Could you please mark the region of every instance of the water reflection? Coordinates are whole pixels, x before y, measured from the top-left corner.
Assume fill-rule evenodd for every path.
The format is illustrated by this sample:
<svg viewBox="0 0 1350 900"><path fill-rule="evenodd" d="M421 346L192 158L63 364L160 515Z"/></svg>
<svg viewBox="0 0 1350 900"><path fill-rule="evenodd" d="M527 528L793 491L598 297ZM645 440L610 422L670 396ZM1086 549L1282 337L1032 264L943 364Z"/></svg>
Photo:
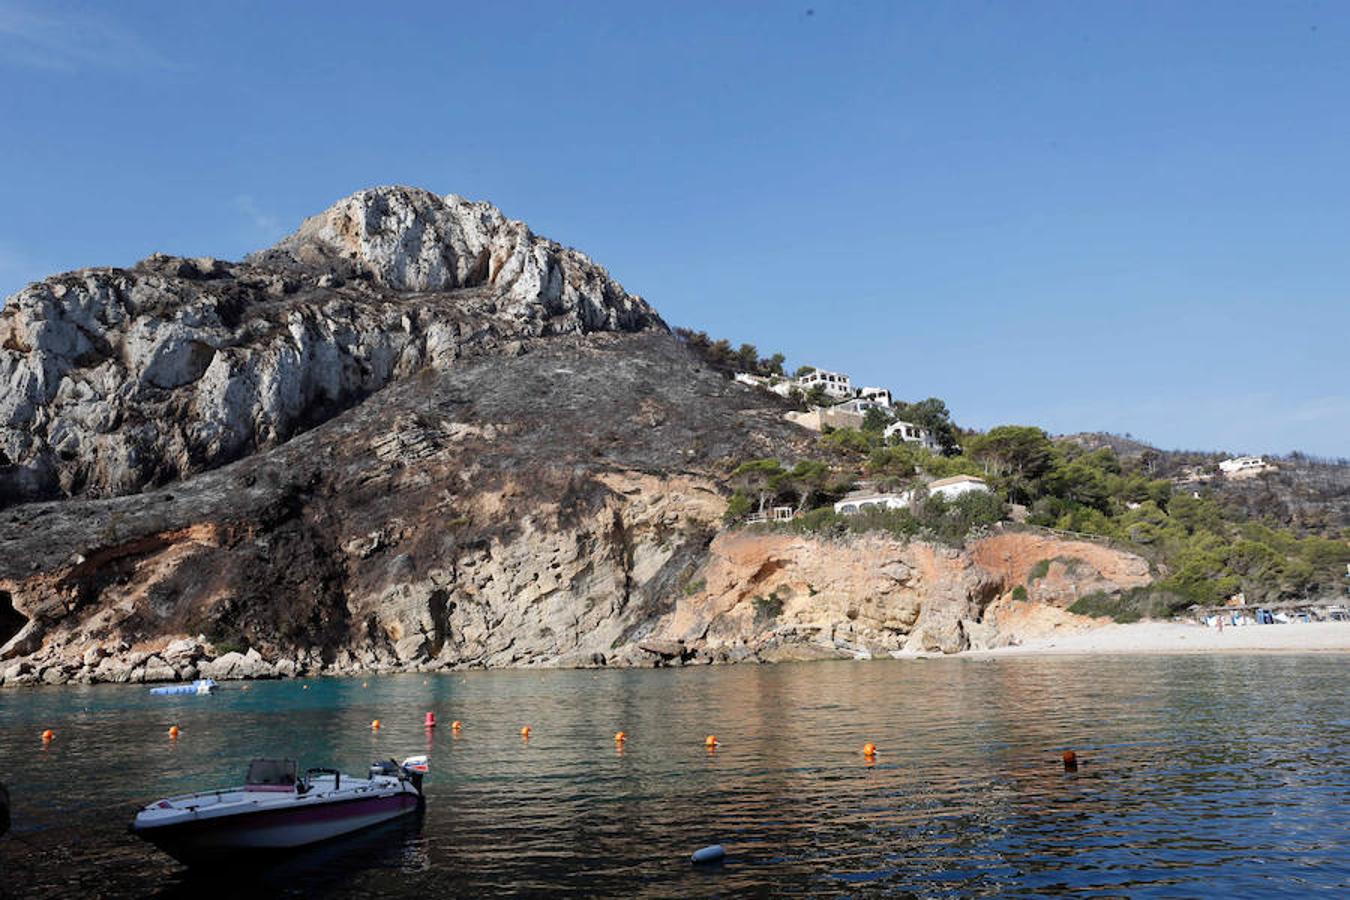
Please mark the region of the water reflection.
<svg viewBox="0 0 1350 900"><path fill-rule="evenodd" d="M423 836L424 815L416 813L396 821L294 853L248 866L222 866L204 870L179 869L149 896L159 898L190 898L194 900L219 895L223 884L229 884L229 893L235 896L250 894L290 896L326 895L343 886L359 875L366 876L381 870L392 873L427 869L430 865Z"/></svg>
<svg viewBox="0 0 1350 900"><path fill-rule="evenodd" d="M1038 895L1071 890L1123 894L1298 893L1348 882L1345 741L1350 712L1342 685L1349 666L1341 655L944 660L759 666L650 672L504 672L340 680L260 684L210 697L148 698L140 688L103 686L0 693L0 777L12 784L19 841L0 840L6 887L22 886L26 898L93 889L104 896L182 895L203 883L121 831L137 804L159 795L237 781L248 757L277 754L360 772L370 760L426 752L433 758L425 819L256 874L253 893L400 897L508 892L648 895L758 892L811 894ZM704 872L688 865L690 851L715 842L729 848L724 867ZM1079 752L1079 771L1066 774L1059 758L1065 747ZM422 727L426 710L463 729ZM36 735L51 724L59 738L44 752ZM163 734L174 720L184 729L176 743ZM874 762L861 754L868 741L879 748ZM708 733L720 739L715 753L703 746Z"/></svg>

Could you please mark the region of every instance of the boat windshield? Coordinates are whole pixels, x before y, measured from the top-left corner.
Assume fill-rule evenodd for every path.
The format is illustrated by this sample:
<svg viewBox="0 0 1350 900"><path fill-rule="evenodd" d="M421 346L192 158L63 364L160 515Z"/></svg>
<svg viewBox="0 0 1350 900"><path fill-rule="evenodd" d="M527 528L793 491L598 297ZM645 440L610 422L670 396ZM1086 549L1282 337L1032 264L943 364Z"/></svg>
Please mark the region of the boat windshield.
<svg viewBox="0 0 1350 900"><path fill-rule="evenodd" d="M296 784L298 764L294 759L260 759L251 761L245 783L247 790L292 790Z"/></svg>

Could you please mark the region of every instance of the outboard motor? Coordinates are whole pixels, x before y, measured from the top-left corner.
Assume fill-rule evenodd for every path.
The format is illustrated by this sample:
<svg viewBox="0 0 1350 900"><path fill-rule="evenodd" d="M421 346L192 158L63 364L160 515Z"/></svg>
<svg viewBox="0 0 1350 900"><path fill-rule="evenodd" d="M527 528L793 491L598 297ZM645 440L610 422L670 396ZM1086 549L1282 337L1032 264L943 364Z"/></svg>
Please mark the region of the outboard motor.
<svg viewBox="0 0 1350 900"><path fill-rule="evenodd" d="M411 784L420 797L423 793L423 778L429 770L428 758L425 754L406 758L401 764L392 759L373 761L369 769L369 778L386 777L397 778Z"/></svg>
<svg viewBox="0 0 1350 900"><path fill-rule="evenodd" d="M424 776L429 770L428 758L425 754L406 758L400 768L403 774L411 783L420 796L424 795L422 785Z"/></svg>

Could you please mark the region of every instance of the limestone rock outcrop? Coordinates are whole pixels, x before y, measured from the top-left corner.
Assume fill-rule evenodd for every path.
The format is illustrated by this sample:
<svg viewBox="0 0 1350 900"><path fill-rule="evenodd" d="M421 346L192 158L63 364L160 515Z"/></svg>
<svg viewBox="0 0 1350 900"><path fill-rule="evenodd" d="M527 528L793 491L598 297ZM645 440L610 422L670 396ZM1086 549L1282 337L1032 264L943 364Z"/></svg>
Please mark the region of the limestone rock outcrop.
<svg viewBox="0 0 1350 900"><path fill-rule="evenodd" d="M253 262L276 265L292 260L304 270L325 269L346 275L370 275L377 284L398 291L435 292L490 285L504 302L501 314L527 324L535 334L639 330L650 326L655 315L643 302L626 294L604 271L581 252L535 236L523 222L510 220L489 203L470 201L453 194L442 197L413 188L393 187L358 192L311 219L273 249L253 256Z"/></svg>
<svg viewBox="0 0 1350 900"><path fill-rule="evenodd" d="M88 269L52 277L18 292L0 311L0 504L70 495L113 496L172 481L275 445L359 402L396 379L444 368L469 355L510 352L524 339L549 335L666 329L659 316L641 299L630 295L585 255L536 236L489 205L403 188L361 191L306 222L296 234L243 263L154 256L130 269Z"/></svg>

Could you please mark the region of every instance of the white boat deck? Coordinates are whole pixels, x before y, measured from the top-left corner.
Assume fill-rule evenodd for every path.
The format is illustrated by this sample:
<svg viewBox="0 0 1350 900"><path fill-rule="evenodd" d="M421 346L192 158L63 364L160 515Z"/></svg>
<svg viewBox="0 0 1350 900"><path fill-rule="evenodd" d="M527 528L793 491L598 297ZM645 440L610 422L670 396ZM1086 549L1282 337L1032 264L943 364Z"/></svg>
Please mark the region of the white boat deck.
<svg viewBox="0 0 1350 900"><path fill-rule="evenodd" d="M138 827L168 825L191 819L207 819L253 811L263 811L314 805L371 796L388 796L403 792L405 783L394 777L379 776L369 779L343 775L338 785L333 775L319 775L310 780L310 790L300 795L294 789L280 790L249 790L242 787L180 795L160 800L147 806L138 813L136 820Z"/></svg>

